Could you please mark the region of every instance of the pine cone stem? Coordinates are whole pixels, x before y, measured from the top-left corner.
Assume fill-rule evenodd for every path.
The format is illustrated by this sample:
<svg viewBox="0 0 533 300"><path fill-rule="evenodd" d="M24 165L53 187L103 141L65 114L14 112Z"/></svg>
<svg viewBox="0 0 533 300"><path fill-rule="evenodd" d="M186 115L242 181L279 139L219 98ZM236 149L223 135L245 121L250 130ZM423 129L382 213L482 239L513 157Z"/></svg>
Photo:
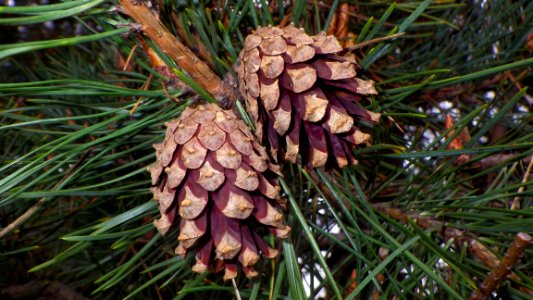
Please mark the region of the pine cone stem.
<svg viewBox="0 0 533 300"><path fill-rule="evenodd" d="M237 98L237 94L232 86L218 77L205 62L201 60L186 46L179 42L176 38L162 23L154 13L145 5L134 0L120 0L120 3L126 13L138 23L142 25L142 31L160 47L181 69L188 73L195 82L204 89L218 101L234 103Z"/></svg>

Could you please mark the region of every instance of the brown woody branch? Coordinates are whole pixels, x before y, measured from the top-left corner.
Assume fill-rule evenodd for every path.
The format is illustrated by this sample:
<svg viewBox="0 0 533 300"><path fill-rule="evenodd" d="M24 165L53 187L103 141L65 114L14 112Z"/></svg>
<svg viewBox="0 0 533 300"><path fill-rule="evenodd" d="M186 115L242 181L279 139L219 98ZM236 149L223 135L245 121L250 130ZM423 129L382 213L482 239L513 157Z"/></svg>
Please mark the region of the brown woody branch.
<svg viewBox="0 0 533 300"><path fill-rule="evenodd" d="M120 3L124 10L124 12L141 25L141 30L167 55L185 72L220 103L234 103L238 96L236 89L227 82L219 78L206 63L198 58L189 48L184 45L168 30L154 13L145 5L134 0L120 0Z"/></svg>
<svg viewBox="0 0 533 300"><path fill-rule="evenodd" d="M410 219L415 224L424 229L432 228L437 233L444 237L446 241L453 239L457 247L461 247L466 244L469 252L473 255L488 267L493 268L499 263L499 259L488 249L474 238L467 235L464 230L459 229L449 226L445 223L436 219L430 217L422 216L416 213L407 213L398 208L388 207L382 204L377 203L372 206L382 213L398 221L403 224L408 224Z"/></svg>
<svg viewBox="0 0 533 300"><path fill-rule="evenodd" d="M483 282L479 287L469 298L469 300L483 300L498 287L503 279L509 274L519 258L523 255L526 247L532 243L532 237L525 233L518 233L499 264L489 273Z"/></svg>
<svg viewBox="0 0 533 300"><path fill-rule="evenodd" d="M488 156L472 164L471 168L483 169L487 169L495 166L506 161L514 159L519 155L517 154L508 154L498 153L500 154L496 154ZM533 159L533 156L529 156L524 158L523 157L522 162L525 164L530 164Z"/></svg>
<svg viewBox="0 0 533 300"><path fill-rule="evenodd" d="M511 271L517 260L523 253L526 246L532 243L531 237L524 233L518 233L513 244L511 244L502 261L485 246L474 237L470 236L463 230L456 228L450 226L444 222L431 217L423 216L417 213L407 213L398 208L389 207L385 204L379 203L370 203L374 208L384 214L404 224L411 222L424 229L432 229L447 241L453 239L456 247L460 249L466 245L468 252L489 268L493 270L485 280L479 289L489 287L491 293L505 277L521 283L522 279ZM315 172L309 172L320 191L327 199L331 199L336 198L332 194L329 189L320 179ZM530 289L520 289L529 294L533 293ZM382 258L380 254L380 258L385 259L385 254ZM476 300L485 298L473 298Z"/></svg>
<svg viewBox="0 0 533 300"><path fill-rule="evenodd" d="M213 69L214 65L209 51L201 41L199 36L195 33L191 33L192 37L192 41L189 43L187 42L189 38L177 13L172 12L171 17L175 27L178 35L185 44L187 46L195 52L198 56L201 59Z"/></svg>
<svg viewBox="0 0 533 300"><path fill-rule="evenodd" d="M485 246L473 237L468 236L464 230L458 229L447 225L446 223L430 217L421 216L415 213L409 214L397 208L386 207L382 204L372 204L377 210L394 219L406 225L410 220L420 227L425 229L432 228L446 240L454 239L454 243L458 248L462 248L466 244L468 252L489 268L498 271L497 275L502 277L497 277L491 276L496 280L498 284L507 276L511 279L519 282L522 280L517 275L511 272L511 270L515 263L517 258L522 254L526 244L525 239L530 241L526 243L531 243L531 237L524 233L517 234L517 237L505 255L502 261ZM505 274L501 273L502 266L510 267ZM509 260L510 251L515 260ZM516 246L517 239L521 239ZM484 299L482 298L474 298L477 299ZM490 274L487 278L491 277Z"/></svg>
<svg viewBox="0 0 533 300"><path fill-rule="evenodd" d="M167 84L173 87L182 89L184 93L190 92L191 88L181 81L176 74L174 74L170 68L166 64L149 45L142 36L138 33L138 38L139 42L143 49L145 53L148 57L154 70L167 79L166 85ZM165 84L163 84L164 90L165 88Z"/></svg>

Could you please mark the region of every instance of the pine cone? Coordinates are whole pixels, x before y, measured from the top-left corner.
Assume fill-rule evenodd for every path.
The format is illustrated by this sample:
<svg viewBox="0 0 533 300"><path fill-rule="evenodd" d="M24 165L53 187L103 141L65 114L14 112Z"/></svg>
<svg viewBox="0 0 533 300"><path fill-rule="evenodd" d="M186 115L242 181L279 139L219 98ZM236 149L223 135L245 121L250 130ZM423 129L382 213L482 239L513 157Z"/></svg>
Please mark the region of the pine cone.
<svg viewBox="0 0 533 300"><path fill-rule="evenodd" d="M166 137L163 143L155 145L157 161L148 168L152 178L154 199L158 201L161 218L153 222L163 236L176 220L177 213L181 218L179 239L179 245L174 252L179 255L185 255L196 245L196 264L192 269L197 272L225 270L224 280L234 278L237 274L237 263L241 263L246 277L252 277L258 274L253 268L261 254L268 258L275 258L277 251L269 247L261 237L268 229L279 238L285 238L291 229L282 223L283 217L279 209L284 208L286 204L279 194L280 189L276 178L279 168L269 162L266 152L254 137L249 128L230 111L223 110L213 103L185 109L178 118L167 123Z"/></svg>
<svg viewBox="0 0 533 300"><path fill-rule="evenodd" d="M315 36L309 36L302 30L291 25L284 28L273 27L259 28L245 39L244 49L240 53L235 69L238 74L240 90L245 98L247 111L256 124L256 134L269 150L276 162L279 156L295 164L299 153L302 158L302 162L310 167L317 167L337 165L341 167L357 163L352 154L352 148L369 144L371 136L360 128L360 122L377 123L380 116L361 107L359 103L366 95L377 94L372 81L366 81L356 77L356 63L353 57L340 55L342 48L335 37L327 35L323 32Z"/></svg>

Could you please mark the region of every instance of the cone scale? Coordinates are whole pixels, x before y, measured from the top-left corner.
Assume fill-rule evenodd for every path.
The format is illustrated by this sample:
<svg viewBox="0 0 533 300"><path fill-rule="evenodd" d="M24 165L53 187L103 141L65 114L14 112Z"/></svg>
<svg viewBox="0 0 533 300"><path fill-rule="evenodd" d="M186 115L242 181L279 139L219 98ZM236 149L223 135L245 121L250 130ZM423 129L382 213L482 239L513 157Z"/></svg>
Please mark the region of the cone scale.
<svg viewBox="0 0 533 300"><path fill-rule="evenodd" d="M282 210L286 204L279 194L280 189L276 177L280 167L269 162L267 153L244 123L235 116L233 112L224 110L213 104L207 104L185 109L178 118L166 123L166 134L164 142L154 145L157 161L148 168L152 178L152 192L160 210L161 218L153 222L161 234L166 234L173 224L179 223L180 230L178 238L179 244L175 251L179 255L185 255L191 251L196 253L196 263L193 267L193 271L200 272L225 270L224 280L235 278L239 264L248 278L259 275L252 266L263 256L271 259L277 255L277 250L270 248L262 238L263 233L270 231L279 238L285 238L291 229L283 223Z"/></svg>
<svg viewBox="0 0 533 300"><path fill-rule="evenodd" d="M356 77L357 64L351 55L342 55L343 49L335 37L321 33L315 36L309 36L303 30L290 25L284 28L272 27L259 28L253 33L247 36L244 47L235 66L239 79L239 86L246 103L246 109L256 125L255 133L269 151L272 158L276 161L280 158L295 163L300 156L303 163L310 167L336 166L341 167L358 162L352 155L352 149L368 146L371 137L359 123L363 122L374 124L378 122L380 115L364 109L360 104L369 95L377 94L372 81L367 81Z"/></svg>

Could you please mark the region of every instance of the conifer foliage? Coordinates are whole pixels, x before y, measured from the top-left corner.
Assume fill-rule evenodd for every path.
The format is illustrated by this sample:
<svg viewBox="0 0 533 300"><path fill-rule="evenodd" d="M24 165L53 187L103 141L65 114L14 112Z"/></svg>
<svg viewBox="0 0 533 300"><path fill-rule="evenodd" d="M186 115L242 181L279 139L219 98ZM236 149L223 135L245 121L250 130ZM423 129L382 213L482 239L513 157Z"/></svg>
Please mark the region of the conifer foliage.
<svg viewBox="0 0 533 300"><path fill-rule="evenodd" d="M394 1L140 0L0 0L0 299L38 299L44 297L74 299L508 299L530 299L533 294L533 212L533 99L530 87L533 77L533 2L528 0L471 1L435 0Z"/></svg>

